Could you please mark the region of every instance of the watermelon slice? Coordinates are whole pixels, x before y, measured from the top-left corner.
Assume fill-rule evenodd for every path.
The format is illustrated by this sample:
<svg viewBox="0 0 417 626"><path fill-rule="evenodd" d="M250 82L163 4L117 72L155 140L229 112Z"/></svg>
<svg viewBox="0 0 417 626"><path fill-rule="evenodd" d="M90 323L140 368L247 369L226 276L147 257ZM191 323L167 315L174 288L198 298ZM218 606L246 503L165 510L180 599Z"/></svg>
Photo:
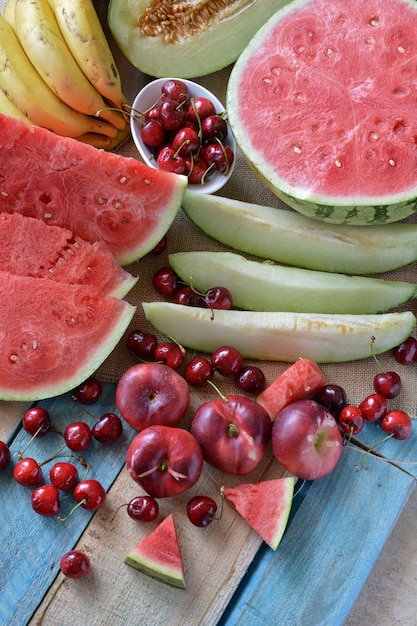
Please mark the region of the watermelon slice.
<svg viewBox="0 0 417 626"><path fill-rule="evenodd" d="M66 284L41 278L21 276L0 270L0 343L2 347L0 357L0 400L37 400L59 395L74 388L94 372L114 348L127 328L136 308L123 300L105 296L98 290L90 286Z"/></svg>
<svg viewBox="0 0 417 626"><path fill-rule="evenodd" d="M83 284L97 287L105 294L123 298L138 280L120 266L104 242L90 243L77 236L67 229L56 226L49 226L43 221L17 213L0 213L0 269L15 274L49 279L72 284Z"/></svg>
<svg viewBox="0 0 417 626"><path fill-rule="evenodd" d="M291 509L294 490L295 479L292 475L287 477L262 481L255 483L240 484L234 487L224 487L221 492L251 527L272 549L276 550L283 536Z"/></svg>
<svg viewBox="0 0 417 626"><path fill-rule="evenodd" d="M70 138L59 136L46 129L28 125L23 121L0 115L0 212L19 212L42 220L49 225L55 225L67 228L77 235L90 242L105 241L120 264L125 265L142 257L155 247L167 231L179 211L187 182L186 177L154 169L134 159L98 149Z"/></svg>
<svg viewBox="0 0 417 626"><path fill-rule="evenodd" d="M160 581L176 587L185 589L185 577L184 570L177 533L175 527L173 514L170 514L148 535L137 544L134 549L125 556L124 562L136 569Z"/></svg>
<svg viewBox="0 0 417 626"><path fill-rule="evenodd" d="M399 221L416 212L417 168L415 156L416 116L415 87L417 3L409 0L374 0L369 7L361 0L295 0L279 10L255 35L234 66L228 86L226 102L229 120L237 143L264 183L290 206L306 215L329 222L365 224Z"/></svg>

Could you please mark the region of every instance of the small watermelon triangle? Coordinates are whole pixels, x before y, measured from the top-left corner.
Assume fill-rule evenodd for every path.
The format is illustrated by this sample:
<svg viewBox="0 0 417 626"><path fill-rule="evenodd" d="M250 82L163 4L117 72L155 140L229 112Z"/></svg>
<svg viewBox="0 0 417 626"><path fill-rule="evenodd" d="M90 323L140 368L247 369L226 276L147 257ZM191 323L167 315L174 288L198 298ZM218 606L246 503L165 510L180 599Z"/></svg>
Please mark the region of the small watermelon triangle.
<svg viewBox="0 0 417 626"><path fill-rule="evenodd" d="M281 540L287 524L292 504L295 481L295 477L291 476L282 478L238 485L234 487L223 487L222 492L225 497L252 528L272 549L276 550Z"/></svg>
<svg viewBox="0 0 417 626"><path fill-rule="evenodd" d="M147 536L139 542L133 550L126 555L124 562L136 569L160 581L171 585L177 587L185 589L185 580L184 571L178 538L174 523L173 514L170 514Z"/></svg>

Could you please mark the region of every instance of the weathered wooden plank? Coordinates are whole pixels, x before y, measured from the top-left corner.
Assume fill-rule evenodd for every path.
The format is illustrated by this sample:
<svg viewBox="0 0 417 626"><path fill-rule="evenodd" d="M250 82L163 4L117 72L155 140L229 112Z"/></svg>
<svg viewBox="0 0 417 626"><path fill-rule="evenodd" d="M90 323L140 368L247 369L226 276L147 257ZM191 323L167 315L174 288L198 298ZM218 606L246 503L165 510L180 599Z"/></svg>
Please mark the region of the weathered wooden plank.
<svg viewBox="0 0 417 626"><path fill-rule="evenodd" d="M414 486L413 478L385 461L374 456L367 456L366 469L356 471L363 453L350 447L345 450L341 461L335 471L327 477L310 484L307 492L292 520L276 553L264 548L242 582L218 626L254 626L267 623L282 624L286 626L328 625L337 626L343 623L394 526Z"/></svg>

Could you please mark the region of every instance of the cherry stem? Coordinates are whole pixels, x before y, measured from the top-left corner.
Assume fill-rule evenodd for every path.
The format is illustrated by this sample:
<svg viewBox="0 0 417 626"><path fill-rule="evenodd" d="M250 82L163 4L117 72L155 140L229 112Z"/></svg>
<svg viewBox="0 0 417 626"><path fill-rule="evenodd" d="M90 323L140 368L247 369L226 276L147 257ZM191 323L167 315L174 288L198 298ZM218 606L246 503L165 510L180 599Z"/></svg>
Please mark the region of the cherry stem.
<svg viewBox="0 0 417 626"><path fill-rule="evenodd" d="M66 454L67 455L62 455L60 454L62 450L63 450L66 448L66 444L65 444L61 446L56 453L51 456L40 463L38 464L41 466L47 463L56 458L60 457L69 456Z"/></svg>
<svg viewBox="0 0 417 626"><path fill-rule="evenodd" d="M33 441L41 431L44 426L42 424L31 437L24 447L21 451L18 451L18 455L17 455L19 460L21 459L28 448Z"/></svg>
<svg viewBox="0 0 417 626"><path fill-rule="evenodd" d="M73 400L76 402L80 409L88 415L90 416L98 422L99 420L93 413L80 404L76 397L74 396L73 395Z"/></svg>
<svg viewBox="0 0 417 626"><path fill-rule="evenodd" d="M67 579L63 578L62 578L60 582L57 585L52 594L48 600L41 614L37 620L36 621L36 626L41 626L42 623L46 613L48 609L52 603L55 598L57 593L65 581Z"/></svg>
<svg viewBox="0 0 417 626"><path fill-rule="evenodd" d="M380 371L382 371L382 368L377 357L377 356L374 351L374 344L376 339L375 336L371 336L371 352L372 356L376 363L379 370Z"/></svg>
<svg viewBox="0 0 417 626"><path fill-rule="evenodd" d="M393 437L395 433L390 433L385 437L375 444L364 453L361 460L360 467L362 470L365 460L365 458L368 454L373 452L377 447L381 445L386 441Z"/></svg>
<svg viewBox="0 0 417 626"><path fill-rule="evenodd" d="M228 398L223 394L213 381L209 380L207 380L207 383L212 386L213 389L217 392L221 399L225 401L226 402L228 402Z"/></svg>
<svg viewBox="0 0 417 626"><path fill-rule="evenodd" d="M69 512L66 516L62 517L58 516L57 519L59 522L63 522L67 520L74 512L84 504L87 500L88 499L84 498L78 502L77 503Z"/></svg>

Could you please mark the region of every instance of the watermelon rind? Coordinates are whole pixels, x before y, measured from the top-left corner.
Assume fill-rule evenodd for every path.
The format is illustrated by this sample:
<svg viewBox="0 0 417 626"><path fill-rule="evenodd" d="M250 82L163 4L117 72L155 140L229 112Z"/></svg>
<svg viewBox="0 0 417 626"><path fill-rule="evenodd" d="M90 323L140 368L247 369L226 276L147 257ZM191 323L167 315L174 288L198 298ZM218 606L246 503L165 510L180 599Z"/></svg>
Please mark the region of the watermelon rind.
<svg viewBox="0 0 417 626"><path fill-rule="evenodd" d="M123 300L103 295L100 291L89 286L60 283L46 279L13 275L0 271L0 337L2 348L0 363L0 400L32 401L53 397L70 391L94 373L115 348L132 320L136 307Z"/></svg>
<svg viewBox="0 0 417 626"><path fill-rule="evenodd" d="M247 259L241 255L229 252L194 251L173 253L169 255L169 262L176 273L184 282L191 284L199 291L204 293L215 284L219 284L231 291L234 307L255 311L274 311L355 314L378 313L402 305L417 294L417 285L408 282L387 280L361 276L352 276L277 265L270 262L260 262Z"/></svg>
<svg viewBox="0 0 417 626"><path fill-rule="evenodd" d="M414 53L410 46L410 33L417 27L417 15L414 2L400 0L376 5L373 12L386 16L374 27L371 17L357 20L355 16L363 11L361 0L349 5L349 16L344 14L346 3L338 1L330 3L313 0L295 0L280 9L257 32L234 65L227 88L226 105L230 124L237 143L249 164L265 185L289 206L307 216L327 223L372 224L390 223L405 219L417 212L417 178L411 171L414 158L414 127L409 120L412 104L404 103L406 94L412 92ZM274 139L292 151L279 157L285 167L292 157L299 179L286 177L272 147ZM320 178L346 180L349 175L349 187L345 181L346 191L320 191L317 182ZM354 111L349 119L340 119L343 113L336 104L344 99L364 108ZM368 177L370 181L380 181L374 190L358 188L358 177L365 179L365 170L371 171L375 161L375 175ZM265 150L265 133L260 134L250 118L252 114L262 129L272 128L270 146ZM365 139L374 132L379 141L376 147ZM312 159L317 155L314 165L307 164L305 154ZM399 12L395 22L388 16ZM367 118L361 126L360 113ZM289 133L284 139L281 128ZM272 42L269 50L264 44ZM390 180L397 186L390 188ZM398 123L403 131L397 132ZM344 45L350 49L345 54ZM383 120L385 127L377 124ZM401 102L398 93L404 96Z"/></svg>
<svg viewBox="0 0 417 626"><path fill-rule="evenodd" d="M173 518L173 514L170 514L143 539L125 556L124 561L126 564L159 581L181 589L186 589L185 576L178 539Z"/></svg>
<svg viewBox="0 0 417 626"><path fill-rule="evenodd" d="M308 358L317 363L334 363L361 360L385 352L397 346L411 335L416 325L416 318L411 311L361 315L342 315L284 312L259 312L239 310L210 310L206 308L185 306L170 302L156 301L142 304L146 318L159 332L188 348L207 353L211 353L222 345L232 345L246 358L270 361L293 362L300 358Z"/></svg>
<svg viewBox="0 0 417 626"><path fill-rule="evenodd" d="M286 477L261 481L257 483L248 483L236 485L235 487L223 488L222 492L225 497L258 535L275 551L279 545L286 529L292 506L295 482L295 476L286 476Z"/></svg>
<svg viewBox="0 0 417 626"><path fill-rule="evenodd" d="M376 228L343 224L324 224L293 211L207 194L193 194L186 192L182 205L184 211L193 223L213 239L234 249L266 259L300 267L324 271L354 274L371 274L387 272L417 261L417 224L400 223L381 225Z"/></svg>

